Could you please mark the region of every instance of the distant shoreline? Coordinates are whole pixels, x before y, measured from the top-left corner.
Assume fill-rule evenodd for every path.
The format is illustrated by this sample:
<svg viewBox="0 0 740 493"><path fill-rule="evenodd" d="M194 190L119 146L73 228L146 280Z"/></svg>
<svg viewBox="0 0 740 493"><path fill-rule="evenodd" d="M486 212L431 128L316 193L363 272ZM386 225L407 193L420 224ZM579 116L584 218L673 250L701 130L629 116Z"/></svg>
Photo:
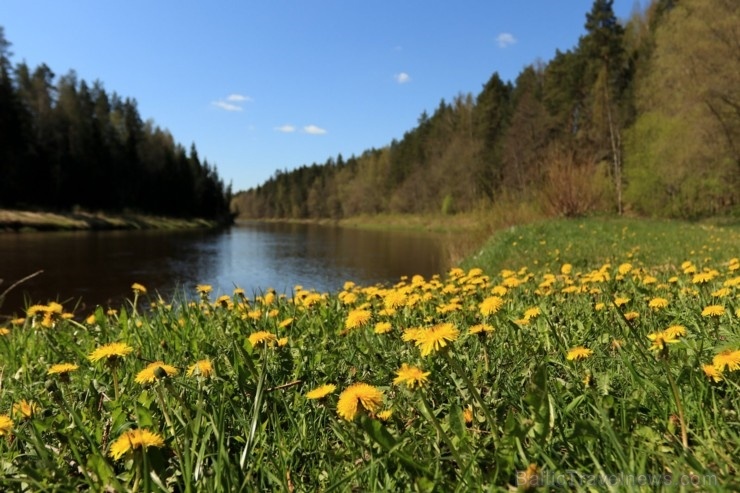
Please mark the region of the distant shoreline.
<svg viewBox="0 0 740 493"><path fill-rule="evenodd" d="M0 233L50 232L69 231L139 230L148 229L174 230L179 229L211 229L227 225L227 222L194 218L190 219L175 218L132 213L128 214L116 214L81 212L47 212L16 210L0 209Z"/></svg>

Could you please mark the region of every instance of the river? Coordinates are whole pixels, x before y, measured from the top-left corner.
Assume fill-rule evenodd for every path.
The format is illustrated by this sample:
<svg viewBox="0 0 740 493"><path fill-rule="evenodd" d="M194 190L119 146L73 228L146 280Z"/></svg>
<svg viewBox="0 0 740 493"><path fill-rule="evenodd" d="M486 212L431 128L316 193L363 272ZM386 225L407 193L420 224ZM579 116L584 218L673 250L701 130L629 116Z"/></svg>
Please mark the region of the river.
<svg viewBox="0 0 740 493"><path fill-rule="evenodd" d="M235 287L242 287L250 297L271 288L289 295L296 285L322 292L337 292L347 280L362 285L397 282L401 276L419 274L427 278L435 274L444 274L448 268L443 237L432 233L366 230L311 224L244 222L222 231L165 231L161 230L0 234L0 294L15 281L39 270L44 272L11 290L0 310L0 324L5 316L20 315L26 305L54 301L62 302L66 310L87 315L96 305L117 308L131 296L130 285L135 282L144 285L151 296L161 295L166 301L179 292L194 294L196 284L211 284L215 295L231 294Z"/></svg>

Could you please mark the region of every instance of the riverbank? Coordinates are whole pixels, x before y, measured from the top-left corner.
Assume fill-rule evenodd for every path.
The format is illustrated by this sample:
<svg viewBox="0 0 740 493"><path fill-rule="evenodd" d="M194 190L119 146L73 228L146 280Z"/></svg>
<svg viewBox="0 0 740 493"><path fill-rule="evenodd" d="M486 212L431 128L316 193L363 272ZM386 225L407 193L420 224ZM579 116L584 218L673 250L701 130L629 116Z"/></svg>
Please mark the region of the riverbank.
<svg viewBox="0 0 740 493"><path fill-rule="evenodd" d="M111 215L102 213L76 212L43 212L0 209L0 232L68 231L85 230L127 230L160 229L169 230L180 229L215 228L223 225L216 221L201 219L186 219L136 214Z"/></svg>

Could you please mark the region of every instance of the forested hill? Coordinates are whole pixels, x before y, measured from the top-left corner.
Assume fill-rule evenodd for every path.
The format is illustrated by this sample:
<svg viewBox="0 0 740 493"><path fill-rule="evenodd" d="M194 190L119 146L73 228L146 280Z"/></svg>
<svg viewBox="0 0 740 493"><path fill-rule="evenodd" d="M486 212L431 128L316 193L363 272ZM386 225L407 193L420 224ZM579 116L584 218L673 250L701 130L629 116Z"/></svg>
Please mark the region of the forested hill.
<svg viewBox="0 0 740 493"><path fill-rule="evenodd" d="M549 214L576 215L597 211L622 212L687 218L740 212L740 2L733 0L656 0L624 22L615 18L611 0L596 0L585 18L586 32L572 50L558 51L548 63L536 63L524 68L512 84L493 74L478 95L462 94L441 103L432 114L422 113L417 126L387 146L345 159L341 157L279 173L259 187L237 194L233 205L243 217L276 218L339 218L360 214L450 212L484 208L503 199L534 202Z"/></svg>
<svg viewBox="0 0 740 493"><path fill-rule="evenodd" d="M78 79L74 71L58 78L45 63L33 69L25 63L12 64L10 46L0 26L0 208L25 208L51 210L67 210L78 208L94 211L133 212L180 217L225 220L229 218L230 187L225 187L215 168L205 160L201 161L194 145L188 151L174 140L170 133L141 118L134 99L121 97L114 92L109 94L98 80L91 84Z"/></svg>

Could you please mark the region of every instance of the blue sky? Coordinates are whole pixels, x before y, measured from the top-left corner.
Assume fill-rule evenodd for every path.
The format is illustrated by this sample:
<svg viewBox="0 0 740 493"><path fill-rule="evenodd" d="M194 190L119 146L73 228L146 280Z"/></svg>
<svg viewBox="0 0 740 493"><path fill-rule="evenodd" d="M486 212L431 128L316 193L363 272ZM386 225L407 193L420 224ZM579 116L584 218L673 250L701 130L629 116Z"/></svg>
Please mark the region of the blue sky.
<svg viewBox="0 0 740 493"><path fill-rule="evenodd" d="M25 61L33 67L44 62L59 76L74 68L81 80L101 80L108 91L137 99L141 117L170 130L176 141L188 147L194 141L201 157L216 165L221 177L237 191L260 185L279 169L291 169L342 153L345 158L373 147L382 147L414 126L423 110L431 113L443 98L449 101L460 92L476 95L495 71L505 80L514 80L523 67L538 60L549 61L557 49L570 50L584 32L585 14L590 10L592 0L487 0L457 2L429 0L198 1L192 0L77 0L73 1L3 0L0 21L12 46L13 62ZM639 2L634 0L614 0L616 16L625 20Z"/></svg>

